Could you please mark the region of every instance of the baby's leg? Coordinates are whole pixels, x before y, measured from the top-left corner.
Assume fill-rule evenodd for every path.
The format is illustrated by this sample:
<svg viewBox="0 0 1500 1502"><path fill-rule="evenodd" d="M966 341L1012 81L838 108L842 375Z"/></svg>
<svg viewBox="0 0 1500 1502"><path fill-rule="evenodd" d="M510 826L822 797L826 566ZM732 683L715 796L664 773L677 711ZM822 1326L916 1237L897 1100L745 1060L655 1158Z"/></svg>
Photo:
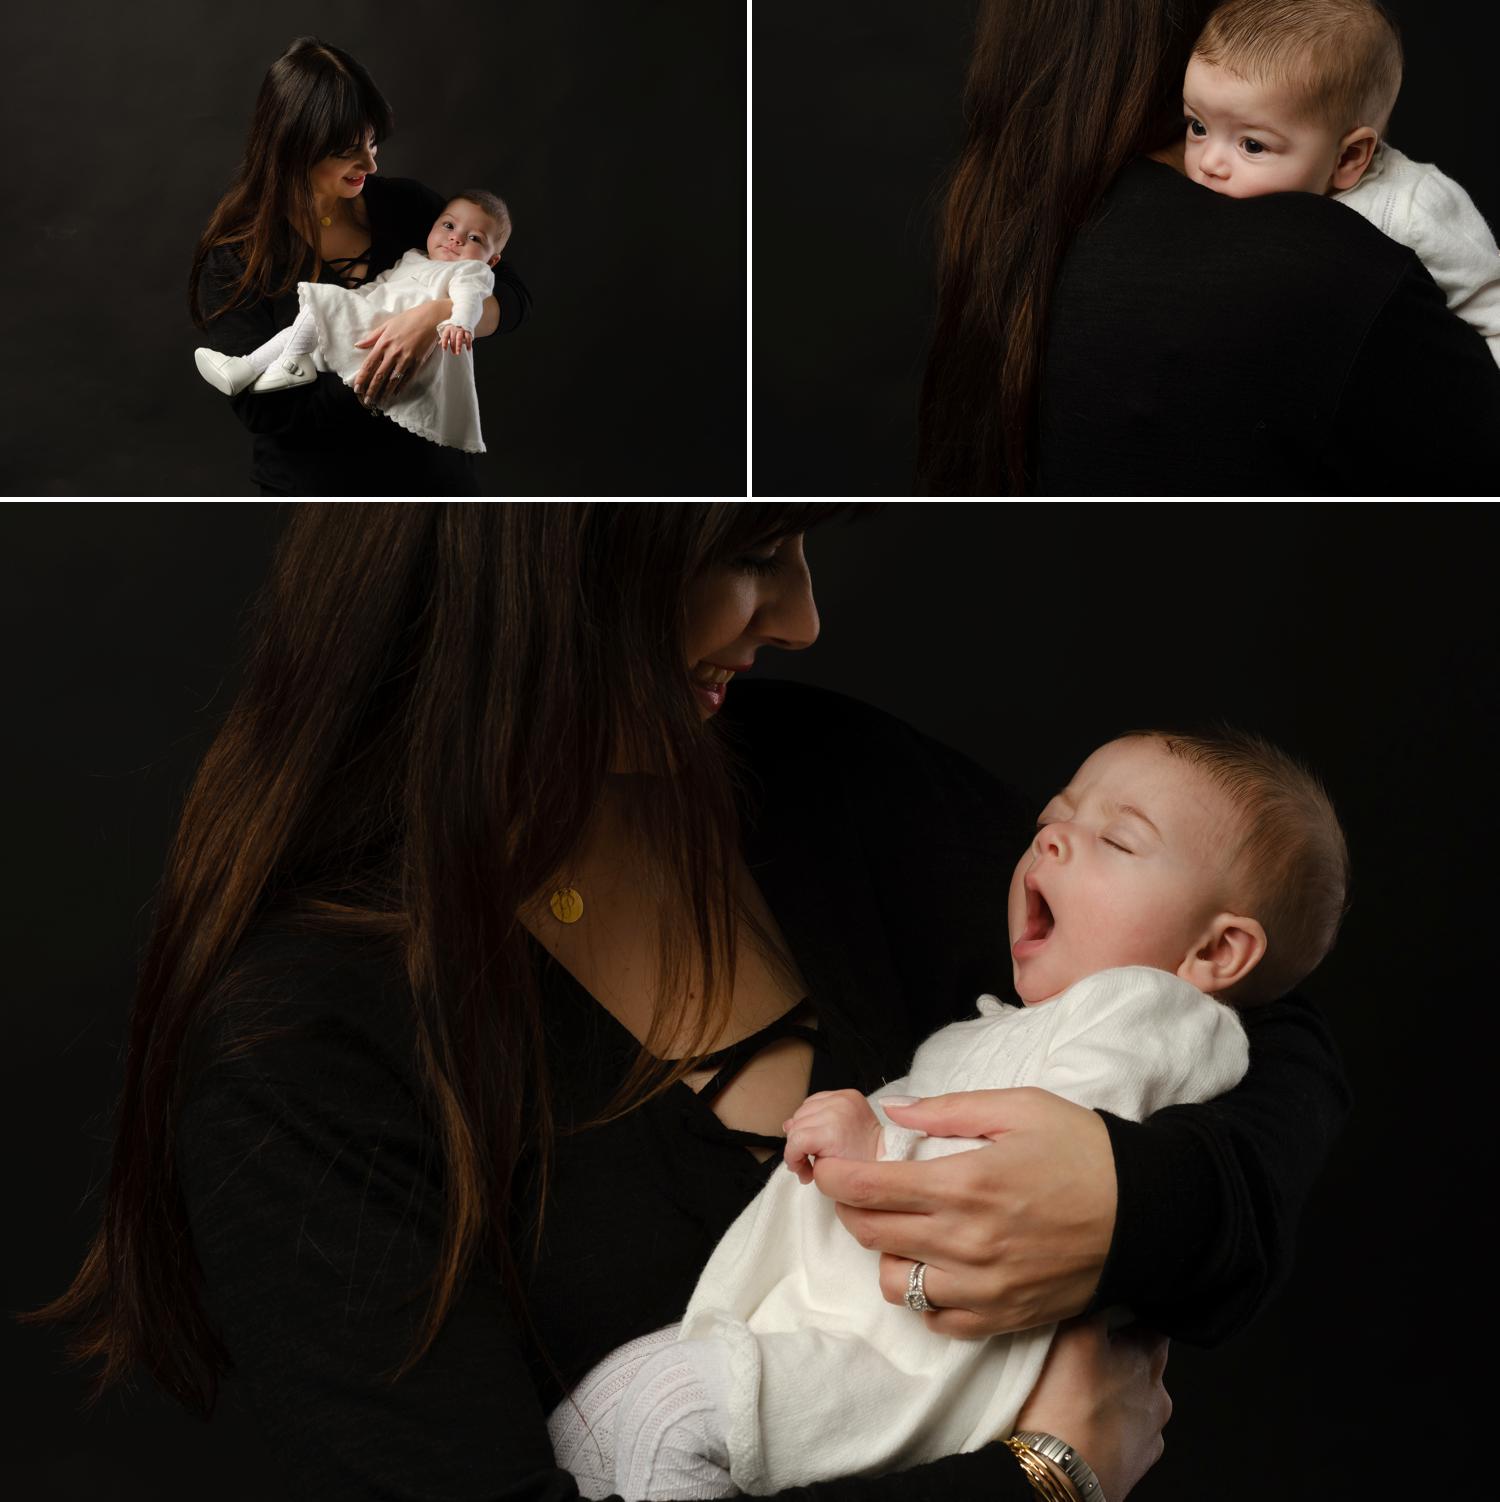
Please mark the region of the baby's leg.
<svg viewBox="0 0 1500 1502"><path fill-rule="evenodd" d="M615 1415L616 1491L629 1502L650 1502L654 1499L712 1499L740 1496L739 1488L730 1480L727 1439L729 1374L727 1347L719 1340L690 1340L672 1345L643 1364L620 1401Z"/></svg>
<svg viewBox="0 0 1500 1502"><path fill-rule="evenodd" d="M256 367L257 373L263 373L277 358L307 355L316 349L318 341L316 323L309 309L303 309L290 327L283 330L245 357Z"/></svg>
<svg viewBox="0 0 1500 1502"><path fill-rule="evenodd" d="M616 1419L619 1402L639 1370L662 1349L674 1345L680 1326L674 1324L622 1345L605 1356L577 1384L549 1416L548 1429L557 1465L572 1474L584 1498L603 1498L615 1493L616 1454L615 1449Z"/></svg>

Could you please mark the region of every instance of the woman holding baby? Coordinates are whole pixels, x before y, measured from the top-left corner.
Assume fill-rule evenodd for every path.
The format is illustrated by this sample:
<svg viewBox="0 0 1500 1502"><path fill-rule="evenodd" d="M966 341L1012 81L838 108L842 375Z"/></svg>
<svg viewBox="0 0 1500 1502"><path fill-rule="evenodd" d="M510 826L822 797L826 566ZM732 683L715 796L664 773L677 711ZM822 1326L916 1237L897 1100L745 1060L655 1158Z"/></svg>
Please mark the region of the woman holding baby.
<svg viewBox="0 0 1500 1502"><path fill-rule="evenodd" d="M921 399L919 468L924 489L935 494L1170 495L1491 495L1500 466L1500 356L1500 269L1493 237L1458 186L1431 167L1407 162L1382 139L1401 83L1401 47L1392 21L1375 0L1233 0L1199 51L1214 0L1086 0L1060 7L1035 0L984 0L966 90L967 139L951 178L939 229L939 309ZM1374 213L1361 204L1374 173L1388 188Z"/></svg>
<svg viewBox="0 0 1500 1502"><path fill-rule="evenodd" d="M143 1363L181 1402L207 1413L231 1371L294 1497L564 1498L578 1494L548 1435L576 1383L603 1356L678 1318L715 1243L781 1164L782 1125L808 1095L897 1079L918 1040L965 1014L1012 972L1004 918L1013 866L1035 811L965 758L865 704L787 683L740 681L765 651L810 648L820 625L802 540L842 505L310 505L293 510L262 596L244 685L185 802L139 983L104 1226L72 1288L43 1314L80 1325L79 1355L104 1359L103 1386ZM934 1163L818 1163L818 1184L854 1237L884 1255L864 1295L966 1339L1069 1319L1019 1417L1018 1431L1055 1437L1117 1502L1161 1452L1167 1334L1211 1344L1244 1325L1287 1272L1297 1217L1348 1105L1338 1058L1314 1008L1293 995L1246 1013L1252 1070L1211 1108L1184 1106L1136 1125L1037 1091L959 1094L907 1108L903 1121L935 1135L992 1136L993 1145ZM887 1476L852 1474L819 1486L828 1499L1092 1497L1038 1448L994 1441ZM928 1311L905 1296L915 1261L931 1264ZM1101 1311L1125 1306L1140 1324L1110 1333Z"/></svg>
<svg viewBox="0 0 1500 1502"><path fill-rule="evenodd" d="M194 320L228 356L247 356L297 319L299 280L329 280L350 289L363 287L426 241L447 199L415 179L385 179L377 173L378 145L392 130L391 109L359 62L315 37L300 37L271 65L260 89L240 171L201 236L190 279L189 304ZM254 436L251 478L263 494L308 495L478 494L477 456L407 430L373 410L409 384L439 348L439 329L453 314L452 298L440 297L403 309L358 343L369 352L351 386L327 368L314 381L268 392L237 390L229 399L236 416ZM502 259L493 265L494 289L473 332L480 336L513 330L525 316L530 300L524 285Z"/></svg>

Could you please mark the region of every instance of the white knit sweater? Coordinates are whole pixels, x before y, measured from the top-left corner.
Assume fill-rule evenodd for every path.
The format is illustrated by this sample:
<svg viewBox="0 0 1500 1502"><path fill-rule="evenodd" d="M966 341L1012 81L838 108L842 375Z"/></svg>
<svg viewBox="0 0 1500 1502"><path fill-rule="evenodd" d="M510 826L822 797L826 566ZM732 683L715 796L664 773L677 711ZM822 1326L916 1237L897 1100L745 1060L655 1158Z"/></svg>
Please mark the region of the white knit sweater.
<svg viewBox="0 0 1500 1502"><path fill-rule="evenodd" d="M721 1338L730 1350L729 1475L740 1490L756 1495L839 1476L884 1472L979 1447L1012 1431L1020 1406L1036 1381L1055 1326L975 1342L937 1335L911 1310L884 1302L878 1287L878 1253L861 1247L836 1218L833 1199L779 1170L720 1241L697 1284L681 1328L681 1339ZM983 995L975 1017L944 1028L920 1046L908 1077L888 1083L869 1097L884 1127L883 1158L932 1158L991 1145L988 1139L934 1138L895 1126L878 1106L883 1097L1034 1085L1084 1105L1138 1120L1166 1105L1207 1100L1234 1086L1248 1066L1248 1044L1235 1012L1171 974L1129 966L1093 974L1045 1004L1017 1010Z"/></svg>
<svg viewBox="0 0 1500 1502"><path fill-rule="evenodd" d="M1415 162L1383 141L1358 185L1333 199L1355 210L1389 237L1415 251L1445 295L1448 307L1483 334L1493 357L1500 363L1500 253L1493 232L1463 187L1431 164Z"/></svg>

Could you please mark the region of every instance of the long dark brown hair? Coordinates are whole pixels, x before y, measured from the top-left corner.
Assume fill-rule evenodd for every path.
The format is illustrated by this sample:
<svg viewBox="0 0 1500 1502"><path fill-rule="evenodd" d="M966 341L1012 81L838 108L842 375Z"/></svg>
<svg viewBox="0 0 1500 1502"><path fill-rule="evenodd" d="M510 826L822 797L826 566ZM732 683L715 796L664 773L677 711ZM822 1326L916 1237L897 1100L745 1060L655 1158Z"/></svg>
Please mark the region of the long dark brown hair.
<svg viewBox="0 0 1500 1502"><path fill-rule="evenodd" d="M598 1120L612 1119L682 1079L728 1019L739 934L776 959L774 941L739 904L733 869L740 834L732 747L716 721L703 722L681 657L688 585L709 567L731 566L751 548L859 508L836 504L307 504L293 508L267 581L247 612L245 678L188 792L157 892L135 995L101 1224L71 1288L23 1322L72 1325L71 1359L101 1362L89 1404L140 1364L188 1409L211 1415L228 1355L204 1312L174 1155L174 1132L198 1040L211 1034L222 1058L283 1032L264 1003L236 1006L237 949L250 928L362 935L405 962L418 1063L440 1142L447 1193L444 1244L429 1286L426 1324L394 1381L422 1359L478 1257L489 1259L526 1329L520 1267L507 1220L527 1189L542 1203L555 1138L535 951L518 916L568 868L618 755L645 776L621 779L647 789L629 815L662 883L661 992L680 1001L655 1019L634 1067ZM686 1019L695 1025L695 1046L673 1062L654 1057Z"/></svg>
<svg viewBox="0 0 1500 1502"><path fill-rule="evenodd" d="M188 304L193 323L201 328L240 303L278 297L294 288L299 280L317 281L322 267L318 223L309 172L322 158L358 148L372 133L377 144L389 136L395 121L389 105L364 68L344 51L313 36L301 36L272 63L260 86L242 158L229 187L220 199L199 239L189 277ZM227 299L205 318L198 297L203 265L210 250L224 245L234 248L243 268Z"/></svg>
<svg viewBox="0 0 1500 1502"><path fill-rule="evenodd" d="M1029 466L1051 299L1058 271L1075 233L1090 217L1106 187L1132 156L1165 147L1182 129L1181 87L1191 48L1213 0L983 0L965 91L966 141L948 181L939 227L938 313L920 397L918 483L926 494L1026 494L1033 481Z"/></svg>

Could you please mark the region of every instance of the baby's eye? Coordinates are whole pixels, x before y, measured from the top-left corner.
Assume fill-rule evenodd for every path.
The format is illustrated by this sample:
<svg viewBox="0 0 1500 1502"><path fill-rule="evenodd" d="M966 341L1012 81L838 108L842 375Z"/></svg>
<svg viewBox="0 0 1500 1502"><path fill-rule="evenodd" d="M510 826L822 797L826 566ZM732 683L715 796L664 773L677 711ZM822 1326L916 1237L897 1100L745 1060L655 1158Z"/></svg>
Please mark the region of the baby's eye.
<svg viewBox="0 0 1500 1502"><path fill-rule="evenodd" d="M1266 149L1263 144L1250 138L1246 138L1245 145L1248 153L1252 155L1262 154Z"/></svg>
<svg viewBox="0 0 1500 1502"><path fill-rule="evenodd" d="M1124 853L1133 853L1129 849L1106 837L1101 837L1104 843Z"/></svg>
<svg viewBox="0 0 1500 1502"><path fill-rule="evenodd" d="M1195 118L1191 117L1187 117L1188 130L1190 134L1197 138L1199 130L1206 132L1206 128L1202 126L1202 123Z"/></svg>

